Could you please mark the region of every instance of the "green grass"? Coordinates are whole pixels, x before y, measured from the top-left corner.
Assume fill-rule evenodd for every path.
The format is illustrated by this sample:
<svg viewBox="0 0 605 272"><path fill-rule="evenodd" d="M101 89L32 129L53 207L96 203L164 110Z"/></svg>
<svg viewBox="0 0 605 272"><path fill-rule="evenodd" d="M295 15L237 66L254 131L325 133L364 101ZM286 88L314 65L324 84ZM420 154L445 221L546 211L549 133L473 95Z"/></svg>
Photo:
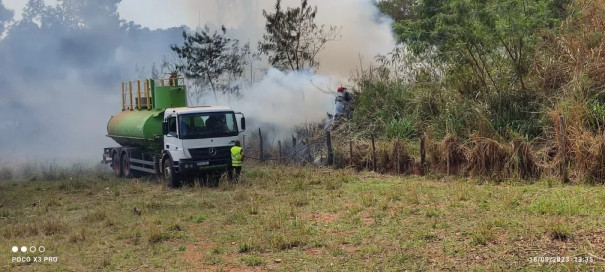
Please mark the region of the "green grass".
<svg viewBox="0 0 605 272"><path fill-rule="evenodd" d="M0 271L25 271L54 270L60 271L119 270L239 270L262 269L291 271L396 270L576 270L602 269L604 264L599 258L593 263L544 264L528 262L530 257L553 256L590 256L605 257L605 187L581 185L568 186L539 181L531 185L512 182L479 184L466 178L432 180L421 177L380 175L367 172L356 173L348 170L321 170L310 168L257 166L245 169L242 183L235 185L222 184L215 188L199 188L167 189L159 182L140 180L126 180L95 176L61 180L7 181L0 183ZM43 256L57 256L59 262L20 264L10 262L14 255L10 250L14 245L43 246L47 249ZM135 216L134 208L142 212ZM26 253L33 257L40 253Z"/></svg>

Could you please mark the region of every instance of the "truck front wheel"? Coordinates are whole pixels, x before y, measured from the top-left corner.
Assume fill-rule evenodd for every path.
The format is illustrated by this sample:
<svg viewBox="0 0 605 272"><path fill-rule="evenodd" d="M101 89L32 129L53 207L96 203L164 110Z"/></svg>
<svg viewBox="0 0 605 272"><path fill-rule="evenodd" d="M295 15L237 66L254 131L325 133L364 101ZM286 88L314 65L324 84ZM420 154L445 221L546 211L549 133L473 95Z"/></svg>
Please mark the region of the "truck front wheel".
<svg viewBox="0 0 605 272"><path fill-rule="evenodd" d="M173 163L171 158L165 158L162 164L163 168L163 175L164 179L169 187L174 188L176 188L180 186L180 181L178 176L174 171L173 166L172 168Z"/></svg>

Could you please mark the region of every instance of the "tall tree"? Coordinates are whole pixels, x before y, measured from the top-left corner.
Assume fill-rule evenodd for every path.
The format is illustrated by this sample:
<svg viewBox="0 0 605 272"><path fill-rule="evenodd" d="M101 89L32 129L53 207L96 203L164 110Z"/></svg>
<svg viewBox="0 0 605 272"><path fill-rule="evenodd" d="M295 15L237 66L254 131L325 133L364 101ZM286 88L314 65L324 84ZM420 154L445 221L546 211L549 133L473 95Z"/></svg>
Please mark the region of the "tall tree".
<svg viewBox="0 0 605 272"><path fill-rule="evenodd" d="M220 30L211 33L208 27L206 27L200 31L190 34L183 32L184 43L182 46L172 45L171 48L183 62L176 65L177 70L181 71L187 78L192 79L194 83L202 91L210 89L214 94L216 100L217 98L217 93L226 93L239 94L239 84L236 83L243 73L247 58L250 54L249 46L247 43L240 47L238 39L231 39L226 37L226 30L224 26Z"/></svg>
<svg viewBox="0 0 605 272"><path fill-rule="evenodd" d="M411 9L416 1L414 0L383 0L375 2L380 11L385 14L388 15L396 22L407 19L410 19L414 15Z"/></svg>
<svg viewBox="0 0 605 272"><path fill-rule="evenodd" d="M394 27L400 41L408 45L411 50L417 54L431 52L440 61L451 64L454 71L462 71L459 66L463 65L471 70L476 79L484 86L485 90L493 90L498 91L508 88L509 80L517 83L518 89L523 90L528 89L525 79L529 69L537 37L536 33L539 29L551 26L557 19L550 0L504 0L500 1L460 0L447 1L443 0L428 0L416 3L412 8L413 14L411 19L405 19L396 23Z"/></svg>
<svg viewBox="0 0 605 272"><path fill-rule="evenodd" d="M269 13L263 9L263 15L267 20L265 28L267 33L263 35L263 40L259 42L259 52L267 56L271 65L281 70L298 70L310 68L317 68L319 63L316 57L325 44L329 41L335 40L340 32L340 28L333 26L318 25L314 22L317 12L317 6L313 7L308 4L307 0L302 0L299 7L282 10L281 5L281 0L277 0L274 13Z"/></svg>

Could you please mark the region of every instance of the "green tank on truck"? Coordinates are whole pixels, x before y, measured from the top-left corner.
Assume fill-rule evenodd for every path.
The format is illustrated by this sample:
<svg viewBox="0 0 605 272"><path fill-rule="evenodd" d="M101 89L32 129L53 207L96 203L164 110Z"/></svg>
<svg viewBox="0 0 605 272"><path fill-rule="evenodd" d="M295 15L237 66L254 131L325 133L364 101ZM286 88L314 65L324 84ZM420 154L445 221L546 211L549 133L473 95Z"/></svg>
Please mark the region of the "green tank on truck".
<svg viewBox="0 0 605 272"><path fill-rule="evenodd" d="M196 175L217 173L221 174L230 168L230 155L227 151L245 127L245 119L241 113L236 113L228 107L218 106L187 107L186 89L182 78L172 77L168 79L146 80L122 83L122 110L110 118L107 127L107 135L121 146L104 148L103 162L109 164L118 177L133 177L145 173L163 176L171 186L178 186L183 181L191 182ZM239 127L234 114L240 114Z"/></svg>

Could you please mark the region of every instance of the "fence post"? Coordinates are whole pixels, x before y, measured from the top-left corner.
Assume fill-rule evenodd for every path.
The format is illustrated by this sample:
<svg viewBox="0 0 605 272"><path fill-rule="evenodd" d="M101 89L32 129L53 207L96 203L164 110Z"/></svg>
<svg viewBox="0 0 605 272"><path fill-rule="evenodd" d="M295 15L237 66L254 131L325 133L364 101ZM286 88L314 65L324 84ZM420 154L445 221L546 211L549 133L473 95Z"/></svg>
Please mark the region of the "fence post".
<svg viewBox="0 0 605 272"><path fill-rule="evenodd" d="M446 174L449 175L450 175L450 159L449 146L446 146L445 150L446 152Z"/></svg>
<svg viewBox="0 0 605 272"><path fill-rule="evenodd" d="M420 168L420 175L423 176L425 172L425 162L426 158L425 141L425 136L424 132L421 132L420 145L420 153L421 157Z"/></svg>
<svg viewBox="0 0 605 272"><path fill-rule="evenodd" d="M566 146L565 139L565 120L563 116L561 114L560 118L560 122L559 133L560 138L559 140L561 148L560 152L561 156L560 165L560 174L562 178L562 182L565 183L569 182L569 180L567 170Z"/></svg>
<svg viewBox="0 0 605 272"><path fill-rule="evenodd" d="M377 170L376 154L375 145L375 139L373 133L371 136L372 149L373 165L373 171L376 172Z"/></svg>
<svg viewBox="0 0 605 272"><path fill-rule="evenodd" d="M282 162L282 153L281 142L282 141L278 140L278 163L281 164Z"/></svg>
<svg viewBox="0 0 605 272"><path fill-rule="evenodd" d="M259 158L260 162L264 162L264 154L263 149L264 147L262 135L261 128L259 128Z"/></svg>
<svg viewBox="0 0 605 272"><path fill-rule="evenodd" d="M396 146L397 158L397 173L400 174L401 174L401 143L399 138L397 138Z"/></svg>
<svg viewBox="0 0 605 272"><path fill-rule="evenodd" d="M353 165L353 144L351 139L349 142L349 150L350 158L349 165Z"/></svg>
<svg viewBox="0 0 605 272"><path fill-rule="evenodd" d="M328 155L327 160L327 164L329 165L333 165L334 163L334 158L333 153L331 140L331 136L330 131L326 131L326 140Z"/></svg>

